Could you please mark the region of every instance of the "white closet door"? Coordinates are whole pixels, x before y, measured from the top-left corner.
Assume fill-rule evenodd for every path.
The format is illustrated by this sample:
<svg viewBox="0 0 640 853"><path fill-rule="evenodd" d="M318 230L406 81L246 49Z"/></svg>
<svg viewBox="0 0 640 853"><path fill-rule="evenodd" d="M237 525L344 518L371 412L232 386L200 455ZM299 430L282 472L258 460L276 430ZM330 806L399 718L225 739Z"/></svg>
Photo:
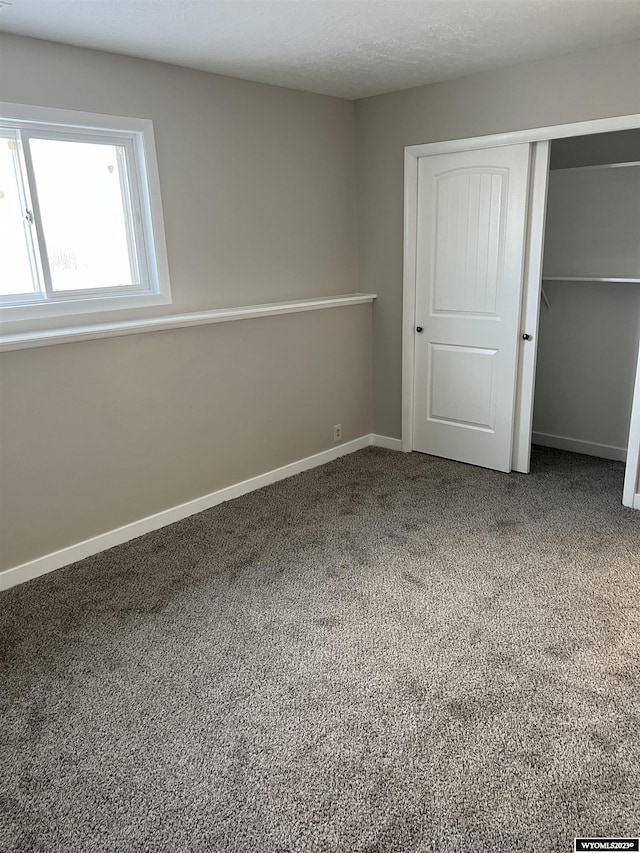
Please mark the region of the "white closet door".
<svg viewBox="0 0 640 853"><path fill-rule="evenodd" d="M414 450L503 471L511 471L520 312L522 289L530 146L525 144L419 158L418 167L418 201L416 277L416 315L414 393Z"/></svg>

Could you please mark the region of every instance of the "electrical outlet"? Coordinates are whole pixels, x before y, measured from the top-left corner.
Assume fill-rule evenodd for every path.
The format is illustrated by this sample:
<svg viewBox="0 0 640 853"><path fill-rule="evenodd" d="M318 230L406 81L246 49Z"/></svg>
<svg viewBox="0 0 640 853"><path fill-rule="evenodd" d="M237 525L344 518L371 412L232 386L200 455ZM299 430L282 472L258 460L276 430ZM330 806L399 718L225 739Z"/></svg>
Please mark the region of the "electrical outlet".
<svg viewBox="0 0 640 853"><path fill-rule="evenodd" d="M334 431L334 442L339 442L342 438L342 425L340 424L335 424L333 429Z"/></svg>

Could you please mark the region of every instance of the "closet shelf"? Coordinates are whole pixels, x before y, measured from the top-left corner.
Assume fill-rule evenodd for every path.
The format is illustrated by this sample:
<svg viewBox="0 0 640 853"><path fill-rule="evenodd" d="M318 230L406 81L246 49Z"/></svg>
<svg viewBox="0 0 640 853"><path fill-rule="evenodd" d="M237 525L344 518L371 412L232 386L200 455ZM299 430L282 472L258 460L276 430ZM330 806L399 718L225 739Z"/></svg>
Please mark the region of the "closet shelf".
<svg viewBox="0 0 640 853"><path fill-rule="evenodd" d="M586 165L579 166L563 167L556 169L552 168L552 172L569 172L593 170L613 169L640 166L640 161L623 161L611 163Z"/></svg>
<svg viewBox="0 0 640 853"><path fill-rule="evenodd" d="M543 274L543 281L554 281L577 282L600 282L619 283L640 284L640 278L606 277L580 276L552 276Z"/></svg>

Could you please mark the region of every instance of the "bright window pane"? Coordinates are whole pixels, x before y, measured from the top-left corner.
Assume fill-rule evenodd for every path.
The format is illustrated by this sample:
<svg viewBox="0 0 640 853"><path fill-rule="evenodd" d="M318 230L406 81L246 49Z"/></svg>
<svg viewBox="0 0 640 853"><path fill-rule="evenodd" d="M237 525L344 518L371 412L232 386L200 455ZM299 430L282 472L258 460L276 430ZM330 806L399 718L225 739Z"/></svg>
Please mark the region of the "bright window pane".
<svg viewBox="0 0 640 853"><path fill-rule="evenodd" d="M30 145L43 230L45 237L51 277L51 286L54 291L84 290L140 284L135 262L126 175L125 149L118 145L31 138Z"/></svg>
<svg viewBox="0 0 640 853"><path fill-rule="evenodd" d="M20 195L16 167L17 141L0 136L0 296L11 296L37 293L37 284L32 276L27 229L32 228L25 219L25 213Z"/></svg>

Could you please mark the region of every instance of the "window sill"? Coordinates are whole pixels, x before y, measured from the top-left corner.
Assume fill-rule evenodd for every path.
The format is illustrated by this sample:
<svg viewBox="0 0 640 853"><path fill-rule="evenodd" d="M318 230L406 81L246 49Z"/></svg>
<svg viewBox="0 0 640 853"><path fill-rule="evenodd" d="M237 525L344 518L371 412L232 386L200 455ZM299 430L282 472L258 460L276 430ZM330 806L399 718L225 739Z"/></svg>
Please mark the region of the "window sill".
<svg viewBox="0 0 640 853"><path fill-rule="evenodd" d="M149 319L87 325L69 328L30 332L0 336L0 352L43 347L52 345L171 329L295 313L367 303L372 303L377 295L373 294L357 293L337 296L218 309L200 312L172 315Z"/></svg>
<svg viewBox="0 0 640 853"><path fill-rule="evenodd" d="M160 305L170 305L172 299L167 287L163 292L146 292L123 295L115 294L53 300L35 300L29 303L23 303L16 305L8 303L0 308L0 324L10 322L18 321L44 320L66 316L71 323L73 315L83 315L102 312L154 307Z"/></svg>

